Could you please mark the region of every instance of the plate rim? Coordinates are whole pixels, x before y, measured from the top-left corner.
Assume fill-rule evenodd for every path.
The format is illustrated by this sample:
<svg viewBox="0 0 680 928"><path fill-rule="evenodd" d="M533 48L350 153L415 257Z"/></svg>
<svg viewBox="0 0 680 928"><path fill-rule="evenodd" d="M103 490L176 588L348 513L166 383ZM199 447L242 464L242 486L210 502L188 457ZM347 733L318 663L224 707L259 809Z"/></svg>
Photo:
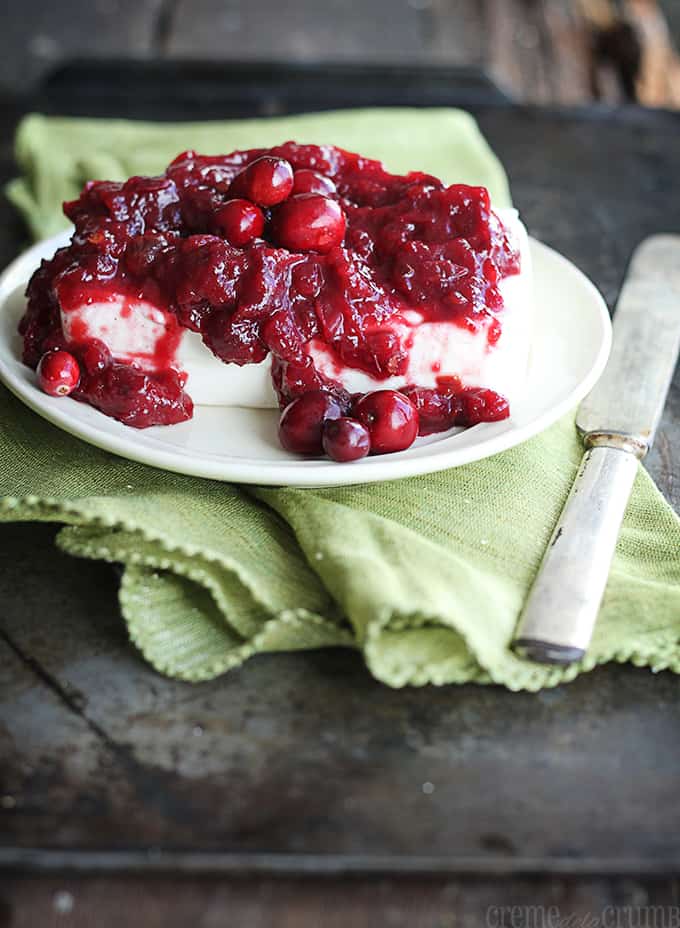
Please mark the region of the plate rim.
<svg viewBox="0 0 680 928"><path fill-rule="evenodd" d="M551 260L563 265L592 296L591 305L596 308L601 337L597 353L587 373L565 399L553 405L522 426L516 426L471 445L446 449L436 442L429 447L440 449L435 453L405 458L398 454L370 457L348 465L319 459L307 460L292 457L288 460L268 461L221 455L215 461L200 455L181 454L173 449L153 448L133 441L127 434L128 427L120 423L121 435L105 431L70 414L71 405L61 408L63 401L44 396L36 386L14 374L2 354L9 347L4 339L0 341L0 381L25 405L47 421L77 438L100 449L138 463L189 476L225 482L272 486L325 487L372 483L433 473L482 460L523 443L546 429L577 406L601 376L609 356L612 340L612 324L604 298L592 281L572 262L553 248L530 236L531 249L548 254ZM70 240L71 231L67 230L35 243L15 258L0 274L0 314L16 287L4 293L11 278L33 271L47 246L61 247ZM496 423L484 423L473 428L487 430Z"/></svg>

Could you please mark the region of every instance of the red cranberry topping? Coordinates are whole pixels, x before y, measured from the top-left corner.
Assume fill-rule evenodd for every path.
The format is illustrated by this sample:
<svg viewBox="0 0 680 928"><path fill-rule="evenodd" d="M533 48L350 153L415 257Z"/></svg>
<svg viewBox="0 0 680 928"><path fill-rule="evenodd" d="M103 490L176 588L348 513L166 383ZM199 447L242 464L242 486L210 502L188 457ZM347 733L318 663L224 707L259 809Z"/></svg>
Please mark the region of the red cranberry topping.
<svg viewBox="0 0 680 928"><path fill-rule="evenodd" d="M111 353L105 344L101 340L93 339L85 343L75 346L74 350L87 374L93 376L105 370L113 361Z"/></svg>
<svg viewBox="0 0 680 928"><path fill-rule="evenodd" d="M63 350L54 350L43 355L38 365L37 370L39 385L44 392L52 396L68 396L77 387L80 377L80 368L76 359L71 353Z"/></svg>
<svg viewBox="0 0 680 928"><path fill-rule="evenodd" d="M412 445L418 433L418 414L412 403L401 393L391 390L382 390L365 394L354 405L354 415L366 428L370 434L371 452L379 454L404 450Z"/></svg>
<svg viewBox="0 0 680 928"><path fill-rule="evenodd" d="M342 463L357 460L366 456L370 450L370 437L367 428L355 419L341 417L336 419L328 420L324 423L322 440L323 448L328 456L334 461Z"/></svg>
<svg viewBox="0 0 680 928"><path fill-rule="evenodd" d="M45 338L42 344L43 353L45 353L56 350L60 350L69 351L69 346L68 341L61 330L55 331Z"/></svg>
<svg viewBox="0 0 680 928"><path fill-rule="evenodd" d="M470 426L483 422L504 420L509 417L509 404L506 398L489 389L475 389L469 388L461 394L462 408L461 425Z"/></svg>
<svg viewBox="0 0 680 928"><path fill-rule="evenodd" d="M126 244L124 256L124 264L127 271L135 277L142 277L151 273L154 264L164 251L169 250L178 237L176 233L158 234L148 233L131 238Z"/></svg>
<svg viewBox="0 0 680 928"><path fill-rule="evenodd" d="M248 200L242 199L234 199L226 202L215 214L215 223L227 240L236 247L244 247L263 234L265 222L264 214L260 208Z"/></svg>
<svg viewBox="0 0 680 928"><path fill-rule="evenodd" d="M447 388L442 386L435 390L412 387L404 388L404 393L416 408L419 418L419 435L427 435L446 430L458 424L462 407L460 396L455 392L450 392Z"/></svg>
<svg viewBox="0 0 680 928"><path fill-rule="evenodd" d="M341 407L335 398L324 390L313 390L300 396L287 405L282 414L279 425L279 437L282 445L285 449L294 453L309 455L322 455L322 434L324 423L327 419L338 419L342 414Z"/></svg>
<svg viewBox="0 0 680 928"><path fill-rule="evenodd" d="M419 416L419 435L426 435L446 430L455 426L462 427L469 427L485 421L498 421L509 417L510 411L507 399L494 391L488 389L472 388L463 388L457 378L440 378L436 389L425 389L414 386L406 387L403 392L417 409Z"/></svg>
<svg viewBox="0 0 680 928"><path fill-rule="evenodd" d="M292 165L285 159L269 156L263 156L253 161L234 178L229 191L237 196L242 196L263 207L270 207L280 203L287 199L293 188L294 178Z"/></svg>
<svg viewBox="0 0 680 928"><path fill-rule="evenodd" d="M293 195L308 193L315 193L327 196L333 196L337 191L336 186L332 179L315 171L305 169L295 170L292 192Z"/></svg>
<svg viewBox="0 0 680 928"><path fill-rule="evenodd" d="M278 208L273 220L273 230L276 241L285 248L297 252L314 251L324 253L341 244L345 235L346 222L344 212L338 202L322 195L311 193L293 196Z"/></svg>
<svg viewBox="0 0 680 928"><path fill-rule="evenodd" d="M503 306L499 283L519 270L519 255L493 211L485 188L444 184L435 177L416 172L393 176L378 162L338 148L287 143L274 147L206 157L189 150L176 158L160 178L133 177L124 183L97 181L87 183L80 197L63 208L76 227L71 244L40 265L29 285L27 310L20 324L25 362L35 368L46 350L72 350L82 367L81 383L73 395L135 426L181 421L191 415L191 402L183 391L183 377L172 370L183 329L195 330L220 360L241 364L260 361L271 353L273 378L281 406L307 391L321 389L335 395L347 415L338 381L316 370L307 347L314 338L329 347L340 365L356 368L379 380L405 374L409 351L408 336L389 321L416 311L424 322L442 322L484 335L491 351L502 332ZM93 299L127 309L145 300L178 320L143 363L154 371L147 374L84 347L88 331L64 337L60 315ZM420 433L507 416L507 401L489 391L442 383L429 392L416 385L403 388L420 412ZM264 229L242 233L241 215L227 220L226 230L215 218L233 212L234 197L249 203L246 214L264 216Z"/></svg>
<svg viewBox="0 0 680 928"><path fill-rule="evenodd" d="M193 405L191 398L183 392L184 376L171 369L152 374L123 363L113 363L95 376L84 376L80 387L74 394L75 398L86 402L115 419L131 427L144 428L155 425L175 424L192 417Z"/></svg>

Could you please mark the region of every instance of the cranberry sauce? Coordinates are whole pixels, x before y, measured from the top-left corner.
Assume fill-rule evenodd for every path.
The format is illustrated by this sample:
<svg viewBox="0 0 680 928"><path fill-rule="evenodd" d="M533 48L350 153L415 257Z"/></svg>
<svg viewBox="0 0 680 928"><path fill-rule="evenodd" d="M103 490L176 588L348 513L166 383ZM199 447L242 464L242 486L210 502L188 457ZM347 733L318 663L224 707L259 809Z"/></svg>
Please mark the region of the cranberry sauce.
<svg viewBox="0 0 680 928"><path fill-rule="evenodd" d="M85 370L74 396L127 423L138 427L181 421L191 416L191 401L183 390L184 377L173 370L144 370L112 359L88 369L81 356L85 347L64 343L57 294L85 302L120 293L128 300L146 300L172 313L181 327L194 330L221 360L241 365L261 361L271 352L274 384L282 406L299 394L321 388L340 395L339 385L317 373L305 348L312 338L326 342L341 364L360 369L378 379L405 373L408 347L389 328L389 320L417 312L423 321L448 321L484 335L492 345L501 330L495 315L503 308L498 281L519 271L519 257L490 207L486 188L445 184L434 177L416 172L400 177L387 172L380 163L330 146L288 144L206 158L191 151L179 155L160 178L133 177L124 183L89 181L78 199L64 204L64 213L76 225L71 244L39 267L28 286L28 308L20 324L25 362L35 368L46 350L68 347ZM420 411L421 433L508 416L506 401L487 390L462 390L449 379L438 390L405 389Z"/></svg>

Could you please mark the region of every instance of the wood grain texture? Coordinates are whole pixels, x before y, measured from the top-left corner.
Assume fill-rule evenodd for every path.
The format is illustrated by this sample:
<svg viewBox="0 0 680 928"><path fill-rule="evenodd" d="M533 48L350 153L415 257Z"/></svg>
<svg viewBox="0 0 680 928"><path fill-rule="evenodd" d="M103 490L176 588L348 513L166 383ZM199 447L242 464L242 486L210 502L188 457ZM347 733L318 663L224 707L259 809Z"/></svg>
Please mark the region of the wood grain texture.
<svg viewBox="0 0 680 928"><path fill-rule="evenodd" d="M513 908L526 925L547 926L547 914L542 922L538 907L550 908L572 924L589 924L605 910L613 921L617 909L622 922L645 905L661 925L676 912L679 886L675 880L613 879L592 878L579 883L557 879L548 886L541 880L526 878L510 881L475 879L424 880L364 879L321 881L278 879L231 881L212 877L168 879L130 876L114 879L96 878L0 879L0 927L9 928L118 928L122 925L149 928L221 928L226 925L241 928L393 928L488 928L504 919L507 928Z"/></svg>
<svg viewBox="0 0 680 928"><path fill-rule="evenodd" d="M2 528L2 543L13 552L11 572L0 574L1 626L4 639L22 665L18 684L12 669L0 709L13 749L4 753L3 794L13 800L1 810L3 842L21 846L83 849L174 848L247 854L388 856L407 864L418 857L509 873L530 858L541 867L585 866L594 858L625 870L646 859L665 869L677 852L677 783L680 757L671 738L678 709L677 678L612 666L566 687L536 695L475 686L392 691L371 680L357 656L340 651L263 657L215 682L194 687L160 678L128 646L116 611L114 578L104 565L78 562L52 553L49 529L27 524ZM32 585L17 597L9 585L30 571ZM46 623L46 596L58 621Z"/></svg>
<svg viewBox="0 0 680 928"><path fill-rule="evenodd" d="M581 102L591 97L589 74L591 56L590 27L580 12L578 4L564 0L548 0L544 2L528 3L524 0L506 0L500 4L492 1L486 4L484 33L487 37L486 62L491 74L518 99L539 103L551 102L565 104Z"/></svg>
<svg viewBox="0 0 680 928"><path fill-rule="evenodd" d="M115 576L103 565L72 560L53 551L49 526L3 526L0 547L7 554L0 575L0 624L8 654L0 710L2 745L0 826L4 843L26 848L137 850L142 858L152 848L251 855L306 856L307 866L339 858L367 861L385 854L405 868L423 858L489 872L514 872L530 859L545 869L593 866L667 868L679 855L677 788L680 760L676 729L680 700L677 677L617 666L602 668L567 686L535 695L474 686L391 691L373 682L357 657L340 651L263 657L215 682L194 687L161 678L142 663L126 641L115 600ZM480 125L509 171L514 197L532 232L564 253L593 278L613 306L634 244L659 228L680 232L677 206L680 116L633 109L615 117L504 107L479 109ZM680 376L676 380L649 467L669 499L680 507ZM0 249L7 253L20 245L11 226L0 226Z"/></svg>
<svg viewBox="0 0 680 928"><path fill-rule="evenodd" d="M311 0L298 0L280 11L271 0L252 0L247 4L217 0L178 0L172 16L165 53L171 56L293 61L376 61L460 64L484 67L503 87L525 102L570 104L595 99L617 102L631 97L650 105L677 105L680 91L677 81L678 59L662 8L653 0L629 0L621 6L610 0L422 0L373 0L369 3L331 1L321 8Z"/></svg>
<svg viewBox="0 0 680 928"><path fill-rule="evenodd" d="M677 52L677 36L675 42L671 33L662 7L652 0L627 0L624 16L631 25L634 34L638 37L640 48L639 67L633 76L634 84L634 97L637 102L650 106L667 106L675 108L680 107L680 59Z"/></svg>
<svg viewBox="0 0 680 928"><path fill-rule="evenodd" d="M609 103L633 100L652 106L680 106L680 61L676 49L680 28L676 0L463 0L330 0L322 4L309 0L291 0L284 7L275 0L103 0L72 0L56 5L40 0L28 0L20 5L7 3L0 7L0 84L20 90L57 64L72 58L163 58L174 60L321 62L462 65L483 68L520 101L568 104L601 99Z"/></svg>
<svg viewBox="0 0 680 928"><path fill-rule="evenodd" d="M371 0L367 3L360 0L330 0L321 6L313 0L297 0L282 9L270 0L252 0L247 4L217 0L177 0L167 50L167 55L195 58L197 53L219 59L239 57L246 60L305 61L337 61L484 65L484 12L478 0Z"/></svg>
<svg viewBox="0 0 680 928"><path fill-rule="evenodd" d="M25 90L28 85L57 64L70 58L77 57L145 56L152 52L157 21L163 0L61 0L57 3L40 0L23 0L19 3L7 2L0 4L0 83L17 91Z"/></svg>
<svg viewBox="0 0 680 928"><path fill-rule="evenodd" d="M342 61L381 60L406 61L421 60L428 55L427 40L422 30L420 13L416 6L403 0L373 0L367 3L356 0L329 0L321 5L315 0L298 0L283 7L268 0L251 0L247 3L219 0L178 0L166 53L173 56L253 59L282 61Z"/></svg>

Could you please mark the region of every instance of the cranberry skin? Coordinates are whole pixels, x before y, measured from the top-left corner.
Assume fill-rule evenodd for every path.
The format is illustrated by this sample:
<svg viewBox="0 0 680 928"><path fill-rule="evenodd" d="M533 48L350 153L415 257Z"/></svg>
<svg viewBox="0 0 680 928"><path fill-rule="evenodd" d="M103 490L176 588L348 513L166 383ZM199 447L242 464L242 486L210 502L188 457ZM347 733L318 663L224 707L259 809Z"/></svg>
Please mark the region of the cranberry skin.
<svg viewBox="0 0 680 928"><path fill-rule="evenodd" d="M419 435L423 436L444 431L460 423L462 404L459 394L449 392L443 387L436 389L419 388L414 386L405 388L403 392L416 408L419 420Z"/></svg>
<svg viewBox="0 0 680 928"><path fill-rule="evenodd" d="M370 450L370 437L367 428L355 419L341 417L336 419L328 420L324 423L322 443L326 454L334 461L342 463L358 460L366 456Z"/></svg>
<svg viewBox="0 0 680 928"><path fill-rule="evenodd" d="M93 339L89 341L78 345L74 349L83 368L89 376L95 376L105 370L113 361L111 353L105 343L97 339Z"/></svg>
<svg viewBox="0 0 680 928"><path fill-rule="evenodd" d="M372 453L381 454L404 450L412 445L418 433L419 420L417 411L411 402L401 393L391 390L382 390L365 394L354 405L354 415L369 431Z"/></svg>
<svg viewBox="0 0 680 928"><path fill-rule="evenodd" d="M294 179L293 170L289 162L284 159L270 156L262 156L252 162L237 175L232 182L230 192L239 197L243 197L263 207L269 207L279 204L288 198L293 188Z"/></svg>
<svg viewBox="0 0 680 928"><path fill-rule="evenodd" d="M481 388L477 389L472 388L464 390L461 397L462 407L461 417L465 426L472 426L483 422L500 421L509 417L510 412L508 399L492 390Z"/></svg>
<svg viewBox="0 0 680 928"><path fill-rule="evenodd" d="M80 378L80 367L75 357L69 352L59 349L45 353L40 360L37 369L39 385L44 392L52 396L68 396L78 385Z"/></svg>
<svg viewBox="0 0 680 928"><path fill-rule="evenodd" d="M282 414L279 424L279 438L282 445L287 451L305 455L319 455L323 454L322 435L324 422L329 419L339 419L343 414L338 402L331 394L322 390L313 390L300 396L287 405Z"/></svg>
<svg viewBox="0 0 680 928"><path fill-rule="evenodd" d="M315 193L327 196L332 196L336 194L337 190L335 183L328 177L315 171L308 169L300 169L295 172L292 193L294 195L309 193Z"/></svg>
<svg viewBox="0 0 680 928"><path fill-rule="evenodd" d="M242 199L234 199L226 202L215 214L215 222L218 227L230 244L236 247L244 247L263 234L265 222L264 214L260 208L248 200Z"/></svg>
<svg viewBox="0 0 680 928"><path fill-rule="evenodd" d="M344 212L338 202L322 195L310 193L292 197L279 207L273 219L273 230L275 239L279 245L296 252L314 251L324 253L341 244L345 235L346 222Z"/></svg>

